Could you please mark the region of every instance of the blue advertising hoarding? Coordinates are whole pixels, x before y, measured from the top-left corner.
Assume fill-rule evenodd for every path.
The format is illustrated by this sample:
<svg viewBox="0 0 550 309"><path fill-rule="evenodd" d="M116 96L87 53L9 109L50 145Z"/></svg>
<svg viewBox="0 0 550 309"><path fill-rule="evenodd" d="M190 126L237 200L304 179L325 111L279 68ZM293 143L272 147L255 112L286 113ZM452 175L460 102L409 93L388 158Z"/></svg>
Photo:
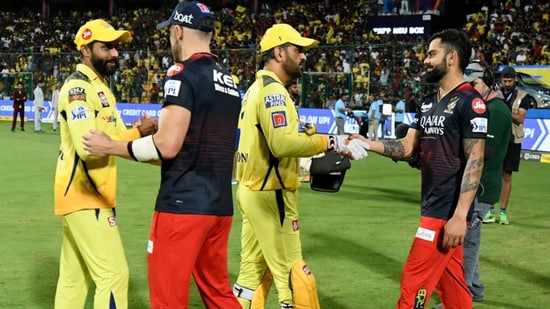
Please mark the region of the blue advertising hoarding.
<svg viewBox="0 0 550 309"><path fill-rule="evenodd" d="M527 150L545 152L550 152L550 110L535 109L528 111L524 124L525 138L522 144L522 149ZM318 109L302 108L298 110L300 121L307 121L316 125L319 133L330 134L336 134L337 132L333 111L328 109ZM159 117L161 105L157 104L147 104L117 103L117 109L125 124L130 125L135 121L139 119L146 113L152 117ZM0 119L11 121L13 113L12 100L0 100ZM355 119L347 117L345 123L345 131L348 133L355 133L359 132L359 126ZM42 112L43 122L52 122L53 116L50 101L45 101L45 105L46 109ZM31 121L34 117L34 108L29 100L25 106L25 118ZM410 123L415 114L407 113L405 119L405 123ZM534 114L538 118L532 118Z"/></svg>

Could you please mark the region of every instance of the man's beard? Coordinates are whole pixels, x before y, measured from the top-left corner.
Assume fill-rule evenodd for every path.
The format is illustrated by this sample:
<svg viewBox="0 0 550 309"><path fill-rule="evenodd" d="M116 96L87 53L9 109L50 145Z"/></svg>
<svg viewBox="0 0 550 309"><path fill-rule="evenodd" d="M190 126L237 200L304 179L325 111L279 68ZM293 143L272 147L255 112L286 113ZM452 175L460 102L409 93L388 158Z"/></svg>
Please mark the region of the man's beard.
<svg viewBox="0 0 550 309"><path fill-rule="evenodd" d="M440 81L445 75L447 72L447 63L445 59L441 62L441 63L435 66L431 71L427 71L425 75L425 78L427 82L432 83L436 83Z"/></svg>
<svg viewBox="0 0 550 309"><path fill-rule="evenodd" d="M92 64L95 69L100 75L104 76L108 76L113 75L116 71L118 67L118 59L115 59L105 60L97 58L92 54L91 61ZM114 61L114 65L110 65L108 62L110 61Z"/></svg>
<svg viewBox="0 0 550 309"><path fill-rule="evenodd" d="M303 74L302 73L300 65L296 65L289 60L286 60L283 64L283 69L286 74L292 79L294 79L299 77Z"/></svg>

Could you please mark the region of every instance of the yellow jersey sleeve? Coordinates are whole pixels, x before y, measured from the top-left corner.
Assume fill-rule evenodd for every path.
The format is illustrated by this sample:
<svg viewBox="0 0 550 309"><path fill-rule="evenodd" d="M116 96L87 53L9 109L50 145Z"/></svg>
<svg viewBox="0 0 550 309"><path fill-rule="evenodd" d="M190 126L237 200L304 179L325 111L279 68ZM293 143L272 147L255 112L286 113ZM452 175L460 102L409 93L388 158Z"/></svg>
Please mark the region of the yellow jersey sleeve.
<svg viewBox="0 0 550 309"><path fill-rule="evenodd" d="M257 73L256 80L245 95L239 121L238 132L236 162L236 177L240 184L246 186L252 190L272 190L283 189L296 190L300 185L298 167L299 157L311 156L327 150L327 136L319 135L310 136L298 132L299 121L298 114L290 97L283 84L274 73L262 70Z"/></svg>

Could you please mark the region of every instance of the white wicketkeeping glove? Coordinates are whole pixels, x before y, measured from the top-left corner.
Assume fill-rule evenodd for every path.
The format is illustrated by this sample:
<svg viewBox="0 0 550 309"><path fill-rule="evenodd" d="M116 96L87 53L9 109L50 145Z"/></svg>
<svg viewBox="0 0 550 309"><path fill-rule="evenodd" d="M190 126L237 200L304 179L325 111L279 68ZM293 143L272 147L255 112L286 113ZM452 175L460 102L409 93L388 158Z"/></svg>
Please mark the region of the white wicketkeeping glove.
<svg viewBox="0 0 550 309"><path fill-rule="evenodd" d="M347 156L351 156L351 158L355 160L359 160L364 158L368 156L367 150L371 149L368 144L363 141L359 139L348 139L348 135L335 135L331 136L336 140L336 145L333 149L337 152ZM329 146L331 142L331 137L329 137Z"/></svg>

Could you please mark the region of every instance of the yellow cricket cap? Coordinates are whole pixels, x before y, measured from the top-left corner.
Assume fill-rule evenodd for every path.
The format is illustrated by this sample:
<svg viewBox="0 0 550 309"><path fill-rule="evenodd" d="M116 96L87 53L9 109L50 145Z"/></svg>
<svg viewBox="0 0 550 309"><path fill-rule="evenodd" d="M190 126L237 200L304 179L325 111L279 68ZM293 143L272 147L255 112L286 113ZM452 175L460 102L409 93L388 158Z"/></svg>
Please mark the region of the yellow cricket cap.
<svg viewBox="0 0 550 309"><path fill-rule="evenodd" d="M78 50L80 50L82 45L86 45L94 41L107 42L121 42L126 43L130 41L131 35L129 31L121 30L115 30L109 23L102 19L95 19L97 20L92 20L81 26L76 35L74 41Z"/></svg>
<svg viewBox="0 0 550 309"><path fill-rule="evenodd" d="M319 43L317 40L312 39L301 36L299 32L291 26L287 24L283 23L279 23L274 25L267 30L262 38L260 42L260 50L262 53L271 49L278 46L289 43L294 45L303 47L306 49L313 47Z"/></svg>

